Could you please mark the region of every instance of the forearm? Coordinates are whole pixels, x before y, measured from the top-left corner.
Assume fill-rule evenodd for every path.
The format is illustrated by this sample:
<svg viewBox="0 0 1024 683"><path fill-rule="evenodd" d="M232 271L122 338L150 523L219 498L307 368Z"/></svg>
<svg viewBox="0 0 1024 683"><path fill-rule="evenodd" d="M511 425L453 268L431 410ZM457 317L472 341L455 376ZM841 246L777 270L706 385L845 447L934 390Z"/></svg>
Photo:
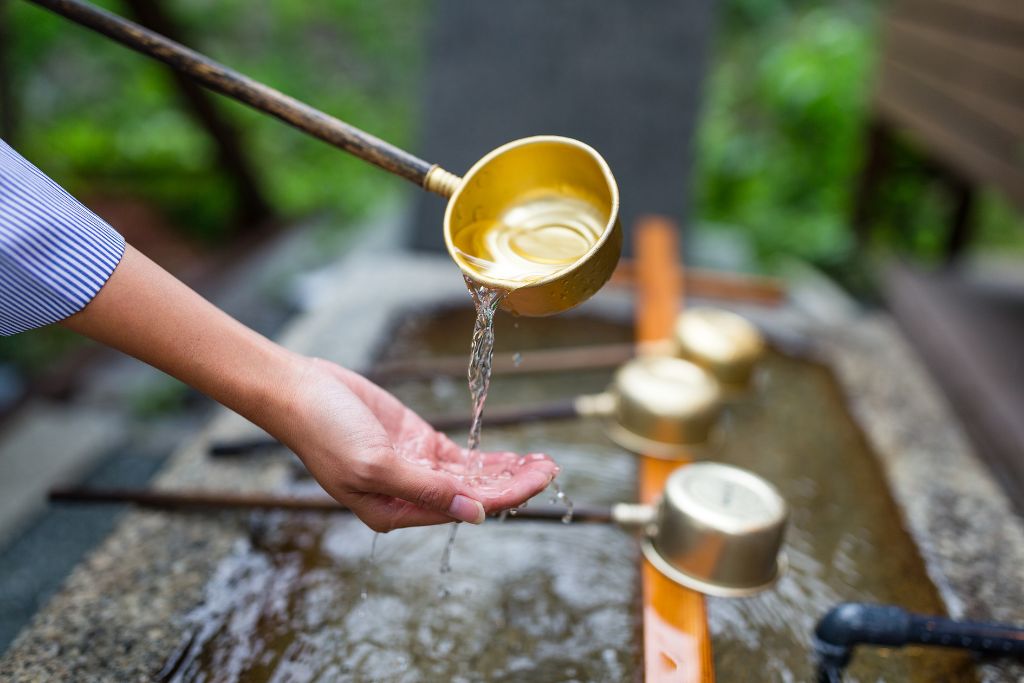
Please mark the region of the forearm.
<svg viewBox="0 0 1024 683"><path fill-rule="evenodd" d="M204 393L270 431L276 431L274 423L282 418L281 413L301 364L301 358L246 327L215 307L143 255L129 246L115 271L93 300L81 311L62 322L64 326L135 357L162 370Z"/></svg>

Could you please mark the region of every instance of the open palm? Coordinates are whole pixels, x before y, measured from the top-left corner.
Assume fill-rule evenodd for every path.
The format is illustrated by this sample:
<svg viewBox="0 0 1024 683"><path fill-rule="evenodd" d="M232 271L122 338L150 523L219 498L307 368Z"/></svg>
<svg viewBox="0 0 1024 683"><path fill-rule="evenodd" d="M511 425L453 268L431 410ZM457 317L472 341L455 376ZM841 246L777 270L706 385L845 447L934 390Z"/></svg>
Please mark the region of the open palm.
<svg viewBox="0 0 1024 683"><path fill-rule="evenodd" d="M481 523L485 515L516 506L547 487L559 469L545 454L481 453L482 467L468 465L465 450L437 431L392 395L356 373L322 360L311 358L296 393L297 412L277 436L296 452L327 492L358 515L370 527L381 532L400 527L445 523L455 520Z"/></svg>

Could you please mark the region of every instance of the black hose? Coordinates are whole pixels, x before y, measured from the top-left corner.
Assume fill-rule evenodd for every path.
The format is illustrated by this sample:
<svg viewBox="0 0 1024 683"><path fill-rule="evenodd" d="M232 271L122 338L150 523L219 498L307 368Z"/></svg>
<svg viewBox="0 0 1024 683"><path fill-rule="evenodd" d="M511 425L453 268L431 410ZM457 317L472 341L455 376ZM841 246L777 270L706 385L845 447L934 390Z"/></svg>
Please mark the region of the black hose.
<svg viewBox="0 0 1024 683"><path fill-rule="evenodd" d="M820 619L816 627L814 637L819 683L838 683L855 647L862 644L890 647L900 647L910 644L963 649L979 653L1007 656L1024 656L1024 628L1005 624L953 620L945 617L917 615L895 606L860 603L844 603L833 608Z"/></svg>

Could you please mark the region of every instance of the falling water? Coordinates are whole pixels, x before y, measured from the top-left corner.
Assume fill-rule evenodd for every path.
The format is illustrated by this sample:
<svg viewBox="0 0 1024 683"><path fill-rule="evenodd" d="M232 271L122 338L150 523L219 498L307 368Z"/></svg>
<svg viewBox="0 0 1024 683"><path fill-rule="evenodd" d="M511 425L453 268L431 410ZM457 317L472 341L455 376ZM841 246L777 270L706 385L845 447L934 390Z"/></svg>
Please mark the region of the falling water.
<svg viewBox="0 0 1024 683"><path fill-rule="evenodd" d="M438 593L439 598L446 598L450 593L447 580L447 575L452 571L451 558L455 540L459 525L457 522L450 525L450 532L442 555L440 567L440 573L442 577L442 584Z"/></svg>
<svg viewBox="0 0 1024 683"><path fill-rule="evenodd" d="M360 594L360 598L365 601L368 598L369 594L368 588L369 578L372 574L373 565L374 565L377 546L381 533L375 532L371 542L371 546L366 565L366 570L363 574L363 585Z"/></svg>
<svg viewBox="0 0 1024 683"><path fill-rule="evenodd" d="M565 493L557 481L552 481L551 485L555 492L551 500L551 504L561 503L566 506L566 512L561 519L561 523L568 524L572 522L574 509L574 504L570 498Z"/></svg>
<svg viewBox="0 0 1024 683"><path fill-rule="evenodd" d="M466 280L476 308L476 316L472 338L470 360L467 375L473 411L467 446L465 468L467 475L480 475L483 471L483 460L479 451L481 436L483 412L491 379L494 345L494 316L506 292L477 285L467 278ZM451 556L459 524L453 523L442 555L440 571L443 576L451 571ZM448 593L444 586L441 590L442 597Z"/></svg>
<svg viewBox="0 0 1024 683"><path fill-rule="evenodd" d="M472 339L470 361L467 376L472 403L473 414L467 445L467 471L479 473L483 467L483 462L479 455L483 411L490 383L492 368L494 344L494 316L498 306L506 293L500 290L496 290L477 285L466 279L476 307L476 317Z"/></svg>

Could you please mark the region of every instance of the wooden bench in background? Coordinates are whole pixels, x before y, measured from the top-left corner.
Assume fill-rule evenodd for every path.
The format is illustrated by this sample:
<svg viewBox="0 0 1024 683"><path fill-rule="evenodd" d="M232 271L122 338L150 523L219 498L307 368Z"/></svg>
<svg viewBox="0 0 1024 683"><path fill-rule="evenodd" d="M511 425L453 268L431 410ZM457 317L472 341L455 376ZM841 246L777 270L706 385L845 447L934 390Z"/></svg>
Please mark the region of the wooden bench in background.
<svg viewBox="0 0 1024 683"><path fill-rule="evenodd" d="M996 189L1024 210L1024 3L1019 0L895 0L883 21L883 37L868 140L868 157L862 175L854 213L854 224L861 242L867 242L874 199L887 174L894 135L910 141L935 173L945 181L954 199L947 239L947 257L954 260L969 242L971 209L976 188L985 185Z"/></svg>
<svg viewBox="0 0 1024 683"><path fill-rule="evenodd" d="M947 267L934 272L894 261L883 270L883 291L889 307L932 371L958 413L978 451L1024 514L1024 273L1003 279L957 265L970 237L972 203L978 187L992 188L1024 211L1024 0L894 0L883 20L883 38L872 108L868 154L858 191L853 220L861 244L867 241L876 195L889 173L893 139L908 142L950 190L953 200L946 237Z"/></svg>

